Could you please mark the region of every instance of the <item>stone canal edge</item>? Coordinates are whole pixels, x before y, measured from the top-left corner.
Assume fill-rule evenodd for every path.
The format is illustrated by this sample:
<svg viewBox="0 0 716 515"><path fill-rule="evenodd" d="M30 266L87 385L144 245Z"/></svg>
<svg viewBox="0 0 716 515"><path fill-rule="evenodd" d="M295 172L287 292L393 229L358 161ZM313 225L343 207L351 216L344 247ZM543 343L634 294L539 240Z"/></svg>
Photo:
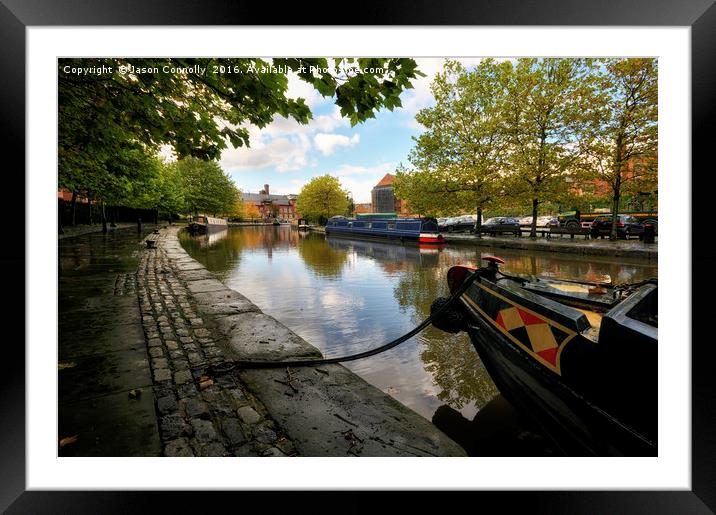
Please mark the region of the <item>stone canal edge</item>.
<svg viewBox="0 0 716 515"><path fill-rule="evenodd" d="M170 226L145 238L156 240L156 249L144 248L140 251L137 278L137 292L151 369L156 410L163 456L465 456L464 450L427 420L339 364L314 367L240 370L210 376L208 366L239 359L282 360L322 357L319 351L275 319L265 314L248 299L219 281L198 262L189 256L179 243L177 226Z"/></svg>

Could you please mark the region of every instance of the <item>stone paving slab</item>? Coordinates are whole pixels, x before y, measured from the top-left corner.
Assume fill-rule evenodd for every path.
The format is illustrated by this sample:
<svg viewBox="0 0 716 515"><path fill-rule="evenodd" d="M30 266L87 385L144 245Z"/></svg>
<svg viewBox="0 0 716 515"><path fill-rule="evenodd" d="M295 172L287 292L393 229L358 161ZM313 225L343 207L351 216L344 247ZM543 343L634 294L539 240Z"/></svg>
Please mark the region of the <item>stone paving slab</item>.
<svg viewBox="0 0 716 515"><path fill-rule="evenodd" d="M139 324L135 323L122 325L115 324L103 327L97 326L87 327L80 325L63 331L63 343L58 350L58 360L63 361L72 360L77 357L120 351L133 350L138 350L146 353L144 332Z"/></svg>
<svg viewBox="0 0 716 515"><path fill-rule="evenodd" d="M328 365L290 370L295 379L287 386L287 372L282 369L240 371L239 375L253 391L259 392L274 419L288 432L301 456L372 456L381 457L404 456L463 456L464 450L425 419L340 365Z"/></svg>
<svg viewBox="0 0 716 515"><path fill-rule="evenodd" d="M137 320L136 309L136 297L134 300L134 310L123 309L122 306L118 306L114 309L90 310L82 311L76 310L66 311L58 318L58 322L61 332L72 332L73 328L84 327L90 330L94 328L102 330L109 326L120 325L136 324ZM92 326L85 325L89 320Z"/></svg>
<svg viewBox="0 0 716 515"><path fill-rule="evenodd" d="M250 311L260 311L257 306L244 297L237 294L236 296L227 295L223 292L206 292L192 295L202 312L208 315L213 316L229 315L238 314Z"/></svg>
<svg viewBox="0 0 716 515"><path fill-rule="evenodd" d="M130 397L129 392L124 391L68 404L59 404L58 427L59 438L78 436L73 444L65 446L57 452L61 456L159 456L161 452L153 396L150 388L142 390L138 397Z"/></svg>
<svg viewBox="0 0 716 515"><path fill-rule="evenodd" d="M211 279L214 280L215 278L210 272L204 269L195 269L193 270L187 270L182 272L182 279L185 281L195 281Z"/></svg>
<svg viewBox="0 0 716 515"><path fill-rule="evenodd" d="M241 314L217 317L215 321L218 329L224 336L231 350L244 359L279 360L306 358L322 358L321 352L281 324L273 318L260 312L247 312Z"/></svg>
<svg viewBox="0 0 716 515"><path fill-rule="evenodd" d="M69 292L64 291L58 298L58 302L62 304L63 316L78 313L88 314L107 310L116 312L125 308L131 308L135 307L137 302L136 295L126 296L119 298L115 296L98 296L86 297L82 295L77 295L79 291L73 296L68 295Z"/></svg>
<svg viewBox="0 0 716 515"><path fill-rule="evenodd" d="M202 293L216 291L222 291L226 288L225 285L216 279L206 279L202 280L188 281L187 286L191 293Z"/></svg>
<svg viewBox="0 0 716 515"><path fill-rule="evenodd" d="M77 357L72 360L74 366L58 371L58 396L64 402L69 402L77 400L91 398L120 391L127 391L138 388L145 388L152 385L148 361L145 348L134 350L118 351L83 357Z"/></svg>

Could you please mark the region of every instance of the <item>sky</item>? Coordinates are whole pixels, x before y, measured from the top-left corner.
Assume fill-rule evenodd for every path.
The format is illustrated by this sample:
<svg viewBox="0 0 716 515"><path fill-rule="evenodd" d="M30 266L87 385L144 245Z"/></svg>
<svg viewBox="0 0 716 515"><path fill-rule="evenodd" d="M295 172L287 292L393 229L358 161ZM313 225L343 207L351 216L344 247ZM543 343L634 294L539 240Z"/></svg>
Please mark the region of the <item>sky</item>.
<svg viewBox="0 0 716 515"><path fill-rule="evenodd" d="M371 190L386 173L394 173L399 163L408 164L407 157L414 143L411 137L419 135L422 127L413 119L420 109L434 104L429 85L437 72L441 71L444 59L440 58L417 59L418 69L427 75L412 81L414 88L401 93L402 107L391 112L386 109L379 111L375 118L351 128L349 121L341 117L333 98L324 98L309 85L301 81L295 76L289 76L289 97L304 98L313 113L313 118L308 124L302 125L292 120L277 116L271 124L262 129L250 128L250 148L242 147L235 149L230 146L222 152L220 164L244 193L256 193L269 183L271 194L298 194L303 186L314 177L329 174L338 178L343 188L352 194L355 203L367 203L371 201ZM469 68L480 59L458 59Z"/></svg>

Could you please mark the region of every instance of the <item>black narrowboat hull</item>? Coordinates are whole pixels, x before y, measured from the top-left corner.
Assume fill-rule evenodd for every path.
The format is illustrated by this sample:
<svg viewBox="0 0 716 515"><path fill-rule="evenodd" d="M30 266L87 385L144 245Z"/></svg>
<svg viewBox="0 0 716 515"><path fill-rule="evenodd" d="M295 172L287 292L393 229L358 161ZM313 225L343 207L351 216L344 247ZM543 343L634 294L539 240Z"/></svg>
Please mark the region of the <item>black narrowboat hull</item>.
<svg viewBox="0 0 716 515"><path fill-rule="evenodd" d="M608 295L594 295L597 300L602 296L606 307L598 335L582 311L561 304L512 281L502 282L480 278L472 283L461 297L462 311L465 317L465 329L490 376L502 395L522 413L533 421L567 456L657 456L657 436L656 327L639 328L641 322L625 319L625 314L633 312L636 301L644 304L656 295L656 285L648 285L620 304ZM459 283L462 270L453 275Z"/></svg>
<svg viewBox="0 0 716 515"><path fill-rule="evenodd" d="M478 319L478 328L467 330L470 338L486 369L502 395L522 413L526 414L567 456L655 456L657 451L655 443L647 439L580 395L517 349L513 343L503 337L494 329Z"/></svg>

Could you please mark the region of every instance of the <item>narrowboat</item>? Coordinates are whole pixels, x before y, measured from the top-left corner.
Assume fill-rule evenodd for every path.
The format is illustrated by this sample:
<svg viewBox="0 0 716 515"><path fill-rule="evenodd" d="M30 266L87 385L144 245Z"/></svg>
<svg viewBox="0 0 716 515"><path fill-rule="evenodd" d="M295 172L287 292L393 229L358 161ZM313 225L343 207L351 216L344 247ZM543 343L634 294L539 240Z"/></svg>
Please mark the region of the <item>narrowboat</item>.
<svg viewBox="0 0 716 515"><path fill-rule="evenodd" d="M499 391L517 410L533 422L567 456L657 456L657 356L658 330L657 279L629 285L585 283L550 278L509 276L499 270L500 258L482 257L489 265L479 268L455 266L448 271L447 280L450 291L455 292L470 281L463 293L434 323L438 328L453 333L466 332ZM431 306L432 313L445 304L446 299L440 297Z"/></svg>
<svg viewBox="0 0 716 515"><path fill-rule="evenodd" d="M355 238L373 238L424 243L442 244L445 240L438 230L437 221L433 218L373 218L351 219L341 216L334 216L329 219L325 228L326 234L330 236L341 236Z"/></svg>
<svg viewBox="0 0 716 515"><path fill-rule="evenodd" d="M211 217L202 214L197 216L196 219L189 224L188 229L191 234L206 234L212 231L222 230L228 228L228 223L226 219Z"/></svg>
<svg viewBox="0 0 716 515"><path fill-rule="evenodd" d="M309 230L309 226L306 220L304 219L298 219L297 225L297 229L300 230L304 231Z"/></svg>

